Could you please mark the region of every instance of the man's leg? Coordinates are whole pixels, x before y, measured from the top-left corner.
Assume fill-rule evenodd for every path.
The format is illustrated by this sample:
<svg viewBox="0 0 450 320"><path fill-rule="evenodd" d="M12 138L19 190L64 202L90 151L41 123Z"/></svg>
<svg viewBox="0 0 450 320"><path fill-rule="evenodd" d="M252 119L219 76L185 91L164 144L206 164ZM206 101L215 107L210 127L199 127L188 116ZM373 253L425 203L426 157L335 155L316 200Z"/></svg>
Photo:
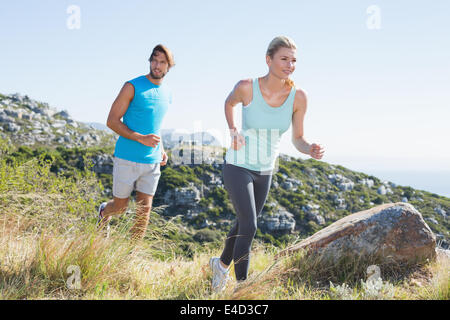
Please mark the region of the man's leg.
<svg viewBox="0 0 450 320"><path fill-rule="evenodd" d="M113 199L108 202L103 210L102 215L103 218L99 225L99 229L101 229L106 225L108 224L111 219L113 215L123 214L126 210L128 206L128 204L129 198L121 198L113 197Z"/></svg>
<svg viewBox="0 0 450 320"><path fill-rule="evenodd" d="M139 164L139 170L141 174L139 178L136 182L136 216L134 225L131 230L133 240L140 240L144 237L147 227L149 221L149 217L152 205L153 197L156 191L161 172L159 163L152 164Z"/></svg>
<svg viewBox="0 0 450 320"><path fill-rule="evenodd" d="M153 195L150 195L142 192L136 191L136 213L135 222L131 230L132 236L132 240L141 240L144 236L148 225L152 204L153 199Z"/></svg>

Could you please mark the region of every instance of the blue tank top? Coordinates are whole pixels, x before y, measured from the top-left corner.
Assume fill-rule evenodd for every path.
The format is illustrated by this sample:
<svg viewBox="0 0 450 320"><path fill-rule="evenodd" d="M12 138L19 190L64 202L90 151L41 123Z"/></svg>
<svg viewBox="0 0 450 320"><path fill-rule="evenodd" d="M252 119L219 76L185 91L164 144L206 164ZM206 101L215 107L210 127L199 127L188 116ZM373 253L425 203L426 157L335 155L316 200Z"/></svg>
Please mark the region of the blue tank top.
<svg viewBox="0 0 450 320"><path fill-rule="evenodd" d="M253 95L252 102L246 106L242 106L242 129L239 133L245 137L246 145L237 150L230 147L227 151L225 158L226 162L238 166L257 171L270 171L274 169L276 160L279 153L279 145L282 134L288 130L292 121L293 107L295 95L295 87L292 88L290 93L282 105L278 107L272 107L266 103L260 90L258 78L253 80Z"/></svg>
<svg viewBox="0 0 450 320"><path fill-rule="evenodd" d="M160 131L162 122L170 104L172 103L172 96L170 91L163 85L158 86L154 84L145 76L141 76L126 82L131 83L134 88L134 96L128 108L123 117L123 123L131 130L144 135L150 134L154 134L161 137ZM114 156L123 159L139 163L157 163L162 161L160 142L155 148L144 145L136 141L119 136L115 147Z"/></svg>

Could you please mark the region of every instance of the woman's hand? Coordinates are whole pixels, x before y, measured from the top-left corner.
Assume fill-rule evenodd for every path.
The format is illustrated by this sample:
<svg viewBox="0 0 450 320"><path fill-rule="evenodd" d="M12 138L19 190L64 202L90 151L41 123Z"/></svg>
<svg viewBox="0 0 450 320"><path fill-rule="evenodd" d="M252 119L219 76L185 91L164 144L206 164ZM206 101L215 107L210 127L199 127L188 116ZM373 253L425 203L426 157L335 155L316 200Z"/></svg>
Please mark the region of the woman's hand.
<svg viewBox="0 0 450 320"><path fill-rule="evenodd" d="M316 159L320 159L322 158L325 151L323 147L322 146L318 144L312 143L310 147L309 155L313 158Z"/></svg>
<svg viewBox="0 0 450 320"><path fill-rule="evenodd" d="M245 145L245 137L239 134L237 130L238 129L232 128L234 129L230 129L230 134L232 139L232 143L231 146L234 150L238 150L243 146Z"/></svg>
<svg viewBox="0 0 450 320"><path fill-rule="evenodd" d="M162 155L162 161L160 162L160 166L164 166L166 165L168 160L168 156L166 152L163 152Z"/></svg>

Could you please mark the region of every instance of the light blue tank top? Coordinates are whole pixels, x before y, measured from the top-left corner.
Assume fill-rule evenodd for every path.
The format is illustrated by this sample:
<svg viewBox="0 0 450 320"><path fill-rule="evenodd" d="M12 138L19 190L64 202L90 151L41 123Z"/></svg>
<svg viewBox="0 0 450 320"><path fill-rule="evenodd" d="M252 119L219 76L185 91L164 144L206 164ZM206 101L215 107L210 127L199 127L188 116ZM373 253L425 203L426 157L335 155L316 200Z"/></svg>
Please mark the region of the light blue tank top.
<svg viewBox="0 0 450 320"><path fill-rule="evenodd" d="M134 88L134 97L130 103L128 108L123 117L123 123L131 130L144 135L150 134L154 134L161 137L160 131L162 122L170 104L172 103L172 96L170 91L163 85L158 86L154 84L144 75L128 81ZM119 136L115 147L114 156L123 159L140 163L157 163L162 161L160 142L155 148L144 145L136 141Z"/></svg>
<svg viewBox="0 0 450 320"><path fill-rule="evenodd" d="M293 107L295 95L295 87L292 88L290 94L281 106L277 107L271 107L265 101L260 90L258 78L253 80L253 95L252 102L246 106L242 106L242 131L239 133L245 137L246 145L242 147L237 151L230 147L227 151L225 158L226 162L238 166L257 171L270 171L274 169L276 160L279 154L279 145L282 134L288 130L292 121Z"/></svg>

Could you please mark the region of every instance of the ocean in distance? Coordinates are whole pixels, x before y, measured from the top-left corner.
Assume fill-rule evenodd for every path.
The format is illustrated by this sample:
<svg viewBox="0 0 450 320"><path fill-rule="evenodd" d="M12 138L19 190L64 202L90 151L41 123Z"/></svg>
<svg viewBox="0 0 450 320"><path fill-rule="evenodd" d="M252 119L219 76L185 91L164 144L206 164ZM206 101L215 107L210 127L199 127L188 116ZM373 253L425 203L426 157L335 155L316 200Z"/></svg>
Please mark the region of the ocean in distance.
<svg viewBox="0 0 450 320"><path fill-rule="evenodd" d="M426 191L450 198L450 171L445 171L441 172L437 171L387 171L369 170L365 170L364 173L372 175L382 180L386 180L402 186L409 186L415 189Z"/></svg>

